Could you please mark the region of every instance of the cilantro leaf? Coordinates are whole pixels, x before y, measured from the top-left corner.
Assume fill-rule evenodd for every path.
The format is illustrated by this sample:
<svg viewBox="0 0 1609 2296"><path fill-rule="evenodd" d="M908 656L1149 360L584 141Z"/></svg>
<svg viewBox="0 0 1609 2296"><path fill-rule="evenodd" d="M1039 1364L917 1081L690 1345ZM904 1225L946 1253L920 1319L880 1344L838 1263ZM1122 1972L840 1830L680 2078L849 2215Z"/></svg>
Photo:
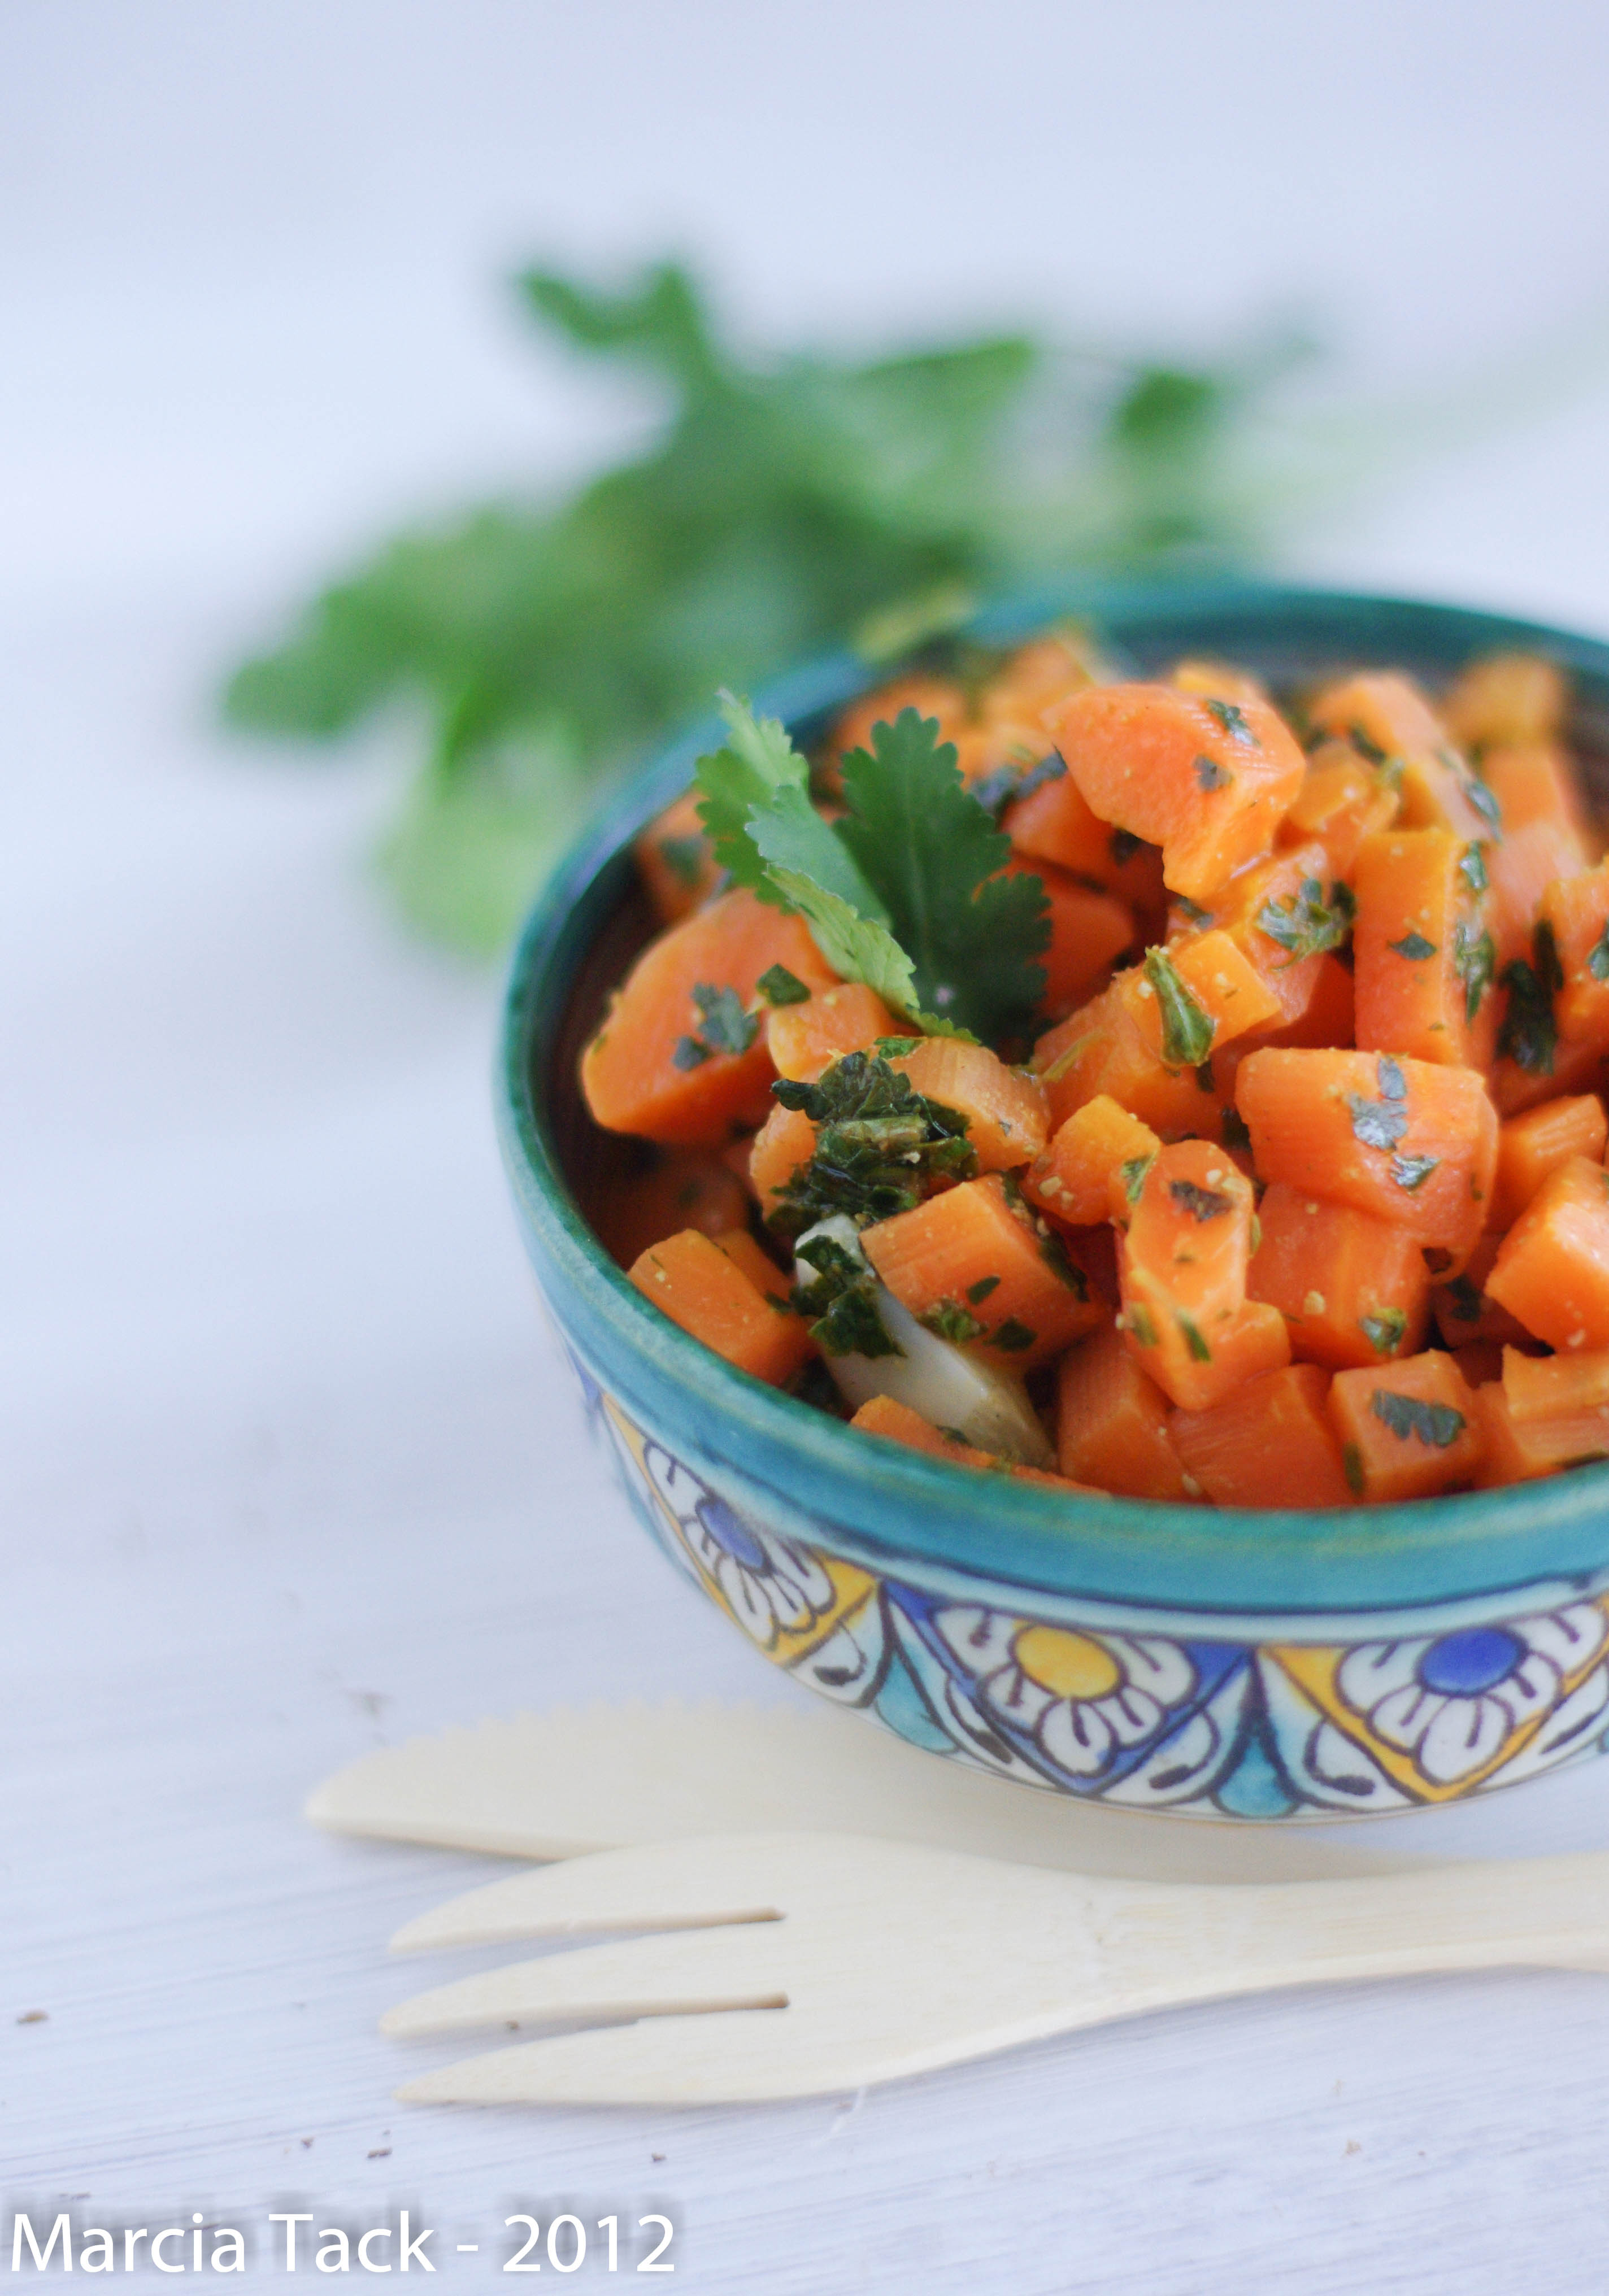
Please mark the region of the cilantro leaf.
<svg viewBox="0 0 1609 2296"><path fill-rule="evenodd" d="M808 765L778 720L758 720L748 704L723 690L718 702L731 738L725 748L699 758L696 782L703 798L697 811L710 837L718 865L728 872L734 882L749 889L774 906L786 906L768 876L750 830L750 815L755 808L767 807L781 790L809 791Z"/></svg>
<svg viewBox="0 0 1609 2296"><path fill-rule="evenodd" d="M865 1226L914 1208L924 1198L932 1178L966 1179L977 1172L977 1154L965 1139L967 1119L916 1093L907 1077L878 1056L857 1051L836 1060L813 1084L781 1079L771 1089L782 1105L804 1112L818 1128L811 1161L790 1176L767 1223L780 1233L797 1234L831 1214L844 1213Z"/></svg>
<svg viewBox="0 0 1609 2296"><path fill-rule="evenodd" d="M965 1345L981 1335L985 1329L984 1324L953 1299L943 1298L919 1318L925 1327L940 1337L955 1345Z"/></svg>
<svg viewBox="0 0 1609 2296"><path fill-rule="evenodd" d="M842 787L849 811L836 825L838 838L876 896L897 943L911 962L916 995L898 1000L908 1011L914 1004L988 1040L1026 1028L1044 990L1046 973L1035 960L1050 939L1049 905L1041 882L1030 874L1001 874L1013 854L1010 842L964 785L952 744L940 742L938 724L907 708L891 726L880 722L872 728L872 751L853 750L841 761Z"/></svg>
<svg viewBox="0 0 1609 2296"><path fill-rule="evenodd" d="M1240 706L1215 698L1205 698L1203 704L1226 734L1241 743L1254 748L1261 747Z"/></svg>
<svg viewBox="0 0 1609 2296"><path fill-rule="evenodd" d="M1409 1119L1406 1107L1388 1101L1371 1101L1359 1095L1347 1095L1354 1136L1362 1144L1383 1150L1392 1150L1408 1131Z"/></svg>
<svg viewBox="0 0 1609 2296"><path fill-rule="evenodd" d="M970 784L972 795L997 822L1005 809L1052 782L1065 778L1067 768L1060 753L1054 749L1031 766L1004 765Z"/></svg>
<svg viewBox="0 0 1609 2296"><path fill-rule="evenodd" d="M1408 1319L1406 1310L1393 1307L1359 1318L1360 1327L1376 1354L1382 1356L1393 1355L1400 1345L1406 1332Z"/></svg>
<svg viewBox="0 0 1609 2296"><path fill-rule="evenodd" d="M1428 1447L1445 1449L1450 1447L1466 1425L1465 1415L1450 1406L1391 1390L1375 1390L1371 1397L1370 1410L1399 1439L1415 1439Z"/></svg>
<svg viewBox="0 0 1609 2296"><path fill-rule="evenodd" d="M1198 784L1202 791L1209 793L1230 785L1235 776L1216 759L1203 753L1197 756L1194 761L1194 769Z"/></svg>
<svg viewBox="0 0 1609 2296"><path fill-rule="evenodd" d="M1544 922L1536 927L1533 940L1534 964L1515 957L1504 970L1500 983L1507 992L1507 1004L1498 1038L1498 1054L1512 1058L1526 1073L1552 1076L1557 1037L1552 999L1563 982L1552 930Z"/></svg>
<svg viewBox="0 0 1609 2296"><path fill-rule="evenodd" d="M811 1318L810 1334L828 1357L858 1354L870 1357L901 1356L905 1353L886 1328L877 1301L878 1280L865 1260L827 1234L804 1241L797 1255L817 1272L815 1283L796 1285L792 1300L799 1313Z"/></svg>
<svg viewBox="0 0 1609 2296"><path fill-rule="evenodd" d="M1207 1223L1233 1210L1232 1197L1218 1191L1204 1188L1188 1180L1173 1180L1169 1182L1169 1193L1198 1223Z"/></svg>
<svg viewBox="0 0 1609 2296"><path fill-rule="evenodd" d="M1460 922L1454 928L1454 968L1465 988L1465 1021L1474 1023L1487 989L1496 978L1496 950L1491 934L1486 930L1476 935L1472 928Z"/></svg>
<svg viewBox="0 0 1609 2296"><path fill-rule="evenodd" d="M1609 922L1606 922L1602 933L1589 952L1587 960L1588 970L1593 979L1600 982L1609 981Z"/></svg>
<svg viewBox="0 0 1609 2296"><path fill-rule="evenodd" d="M1338 883L1332 886L1330 903L1325 902L1319 880L1304 879L1297 894L1282 901L1268 900L1254 920L1257 929L1287 952L1287 966L1312 955L1343 947L1350 935L1354 906L1349 889Z"/></svg>
<svg viewBox="0 0 1609 2296"><path fill-rule="evenodd" d="M756 985L759 993L772 1008L778 1008L809 1001L812 993L809 987L782 964L775 963L759 976Z"/></svg>
<svg viewBox="0 0 1609 2296"><path fill-rule="evenodd" d="M1438 946L1416 931L1410 931L1400 939L1388 943L1388 948L1411 962L1421 962L1434 956L1438 952Z"/></svg>
<svg viewBox="0 0 1609 2296"><path fill-rule="evenodd" d="M1398 1153L1392 1156L1391 1170L1393 1182L1408 1193L1415 1193L1439 1166L1441 1159L1421 1155Z"/></svg>
<svg viewBox="0 0 1609 2296"><path fill-rule="evenodd" d="M1483 846L1479 842L1467 845L1457 865L1472 894L1478 895L1489 890L1490 881L1485 861Z"/></svg>
<svg viewBox="0 0 1609 2296"><path fill-rule="evenodd" d="M740 1054L750 1049L758 1033L759 1019L746 1011L735 990L729 987L699 983L693 988L692 997L700 1015L700 1030L679 1038L672 1053L672 1063L681 1070L689 1070L718 1054Z"/></svg>
<svg viewBox="0 0 1609 2296"><path fill-rule="evenodd" d="M1217 1023L1189 990L1164 950L1154 947L1146 950L1144 964L1145 975L1157 999L1162 1027L1163 1061L1174 1067L1198 1067L1209 1059Z"/></svg>
<svg viewBox="0 0 1609 2296"><path fill-rule="evenodd" d="M1211 1362L1212 1358L1211 1347L1194 1319L1181 1309L1175 1312L1175 1319L1186 1340L1190 1357L1201 1362Z"/></svg>

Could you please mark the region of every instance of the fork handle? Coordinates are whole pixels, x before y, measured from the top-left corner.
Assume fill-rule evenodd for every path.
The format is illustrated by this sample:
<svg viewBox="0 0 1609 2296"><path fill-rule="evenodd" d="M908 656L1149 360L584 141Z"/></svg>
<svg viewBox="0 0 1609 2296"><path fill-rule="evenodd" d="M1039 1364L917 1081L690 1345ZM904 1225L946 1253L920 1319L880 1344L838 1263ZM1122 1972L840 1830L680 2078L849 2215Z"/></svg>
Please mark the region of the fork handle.
<svg viewBox="0 0 1609 2296"><path fill-rule="evenodd" d="M1609 1971L1609 1853L1453 1866L1401 1874L1306 1883L1179 1889L1161 1921L1118 1922L1101 1938L1109 1980L1134 2003L1154 1979L1156 2003L1316 1982L1506 1966L1550 1966Z"/></svg>

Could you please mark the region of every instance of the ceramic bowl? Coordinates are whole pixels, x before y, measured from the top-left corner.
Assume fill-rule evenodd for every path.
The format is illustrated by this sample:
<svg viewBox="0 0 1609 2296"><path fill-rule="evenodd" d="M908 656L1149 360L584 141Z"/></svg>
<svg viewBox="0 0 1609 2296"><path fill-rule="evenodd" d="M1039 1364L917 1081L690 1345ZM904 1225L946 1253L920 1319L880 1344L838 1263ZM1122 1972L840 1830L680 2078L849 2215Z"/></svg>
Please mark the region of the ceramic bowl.
<svg viewBox="0 0 1609 2296"><path fill-rule="evenodd" d="M1403 1810L1490 1791L1609 1748L1609 1463L1517 1488L1341 1513L1213 1510L1084 1497L972 1473L870 1438L730 1368L665 1320L636 1293L595 1240L580 1209L591 1179L629 1150L592 1128L575 1089L576 1056L611 987L650 931L627 850L633 832L685 786L694 758L722 738L714 720L666 748L556 876L532 914L513 970L498 1087L502 1137L518 1213L540 1287L640 1518L683 1574L773 1665L922 1747L1012 1780L1134 1810L1274 1821ZM1068 585L997 606L973 626L985 640L1023 637L1068 611L1085 613L1145 671L1204 652L1284 679L1360 663L1400 665L1437 683L1472 656L1507 647L1542 651L1567 665L1577 685L1576 740L1592 772L1609 756L1609 645L1488 615L1428 604L1220 584L1124 592ZM842 653L776 683L760 701L808 741L841 705L887 675Z"/></svg>

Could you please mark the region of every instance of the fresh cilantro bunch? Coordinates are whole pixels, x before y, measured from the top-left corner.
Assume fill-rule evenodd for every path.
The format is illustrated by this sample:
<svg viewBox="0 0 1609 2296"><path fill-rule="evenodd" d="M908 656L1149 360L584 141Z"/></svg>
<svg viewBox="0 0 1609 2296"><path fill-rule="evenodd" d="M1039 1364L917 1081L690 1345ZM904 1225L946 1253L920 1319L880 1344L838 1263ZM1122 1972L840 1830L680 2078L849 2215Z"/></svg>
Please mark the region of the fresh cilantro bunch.
<svg viewBox="0 0 1609 2296"><path fill-rule="evenodd" d="M1003 874L1013 849L989 809L966 790L950 742L940 742L939 726L909 708L872 729L872 751L850 750L841 762L844 816L829 824L810 801L808 765L777 720L758 720L745 703L722 694L729 744L699 761L700 812L721 865L761 898L801 912L828 963L845 978L864 982L924 1031L997 1040L1027 1029L1045 987L1046 972L1035 960L1050 942L1049 906L1041 881L1030 873Z"/></svg>
<svg viewBox="0 0 1609 2296"><path fill-rule="evenodd" d="M848 636L890 655L980 591L1055 567L1137 571L1247 556L1281 498L1247 450L1261 406L1288 353L1254 354L1209 373L1092 355L1070 361L1023 335L996 336L869 362L812 354L755 359L720 338L688 273L661 263L618 296L540 269L517 282L525 309L579 354L643 374L665 405L659 432L646 450L553 502L510 496L398 536L307 604L281 644L236 670L224 701L235 726L283 737L332 739L398 705L413 711L422 759L383 857L406 912L437 936L488 952L502 947L548 863L612 775L723 683L742 686Z"/></svg>

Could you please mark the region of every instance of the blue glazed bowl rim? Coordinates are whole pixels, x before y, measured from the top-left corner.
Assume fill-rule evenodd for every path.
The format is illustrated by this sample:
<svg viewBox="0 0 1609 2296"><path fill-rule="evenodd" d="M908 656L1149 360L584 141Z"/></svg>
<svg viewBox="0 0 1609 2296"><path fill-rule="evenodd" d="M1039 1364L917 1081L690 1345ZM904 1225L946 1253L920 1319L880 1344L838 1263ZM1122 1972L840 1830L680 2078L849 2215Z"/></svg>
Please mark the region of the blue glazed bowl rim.
<svg viewBox="0 0 1609 2296"><path fill-rule="evenodd" d="M499 1139L529 1247L555 1317L622 1397L666 1426L685 1426L694 1449L793 1500L866 1555L975 1574L1050 1594L1212 1612L1375 1610L1472 1597L1551 1580L1583 1583L1609 1564L1609 1462L1523 1486L1389 1506L1332 1511L1217 1509L1066 1495L1004 1478L989 1479L856 1432L826 1414L737 1372L653 1310L603 1249L571 1194L553 1136L542 1081L578 964L603 918L599 889L636 832L687 784L694 761L725 735L713 715L669 742L595 818L546 884L520 937L508 980L497 1081ZM1113 586L1071 578L994 602L966 626L980 640L1013 639L1075 613L1129 641L1167 631L1178 649L1227 651L1236 625L1302 634L1342 659L1457 661L1502 648L1546 652L1609 693L1609 644L1528 621L1450 605L1279 585L1224 581ZM844 650L769 682L755 705L791 724L840 708L888 672Z"/></svg>

